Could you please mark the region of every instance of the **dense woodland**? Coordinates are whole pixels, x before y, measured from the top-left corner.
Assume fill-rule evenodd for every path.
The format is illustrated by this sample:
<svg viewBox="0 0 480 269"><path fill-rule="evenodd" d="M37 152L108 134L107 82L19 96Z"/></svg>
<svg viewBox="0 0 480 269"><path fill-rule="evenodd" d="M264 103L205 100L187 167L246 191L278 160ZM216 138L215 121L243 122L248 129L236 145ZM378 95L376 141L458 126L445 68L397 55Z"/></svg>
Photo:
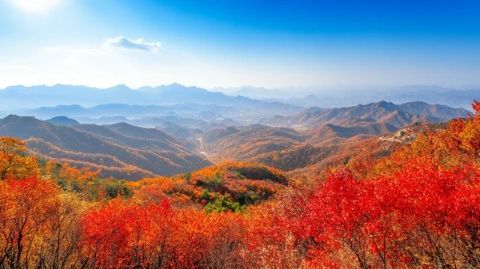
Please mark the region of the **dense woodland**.
<svg viewBox="0 0 480 269"><path fill-rule="evenodd" d="M415 140L397 148L389 154L376 154L374 146L364 147L373 152L353 158L316 176L297 177L266 166L253 163L226 162L191 173L170 177L147 178L137 181L101 179L96 172L30 156L23 141L13 138L0 138L0 268L476 268L480 267L480 111L480 102L472 104L476 114L468 118L453 120L441 128L432 129L417 135Z"/></svg>

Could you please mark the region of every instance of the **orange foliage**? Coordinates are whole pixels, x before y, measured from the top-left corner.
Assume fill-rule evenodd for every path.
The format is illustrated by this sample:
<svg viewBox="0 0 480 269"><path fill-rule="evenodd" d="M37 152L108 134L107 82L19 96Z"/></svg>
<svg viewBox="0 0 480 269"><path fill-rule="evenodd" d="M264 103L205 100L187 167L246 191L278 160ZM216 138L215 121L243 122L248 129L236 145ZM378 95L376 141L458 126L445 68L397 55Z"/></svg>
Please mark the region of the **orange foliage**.
<svg viewBox="0 0 480 269"><path fill-rule="evenodd" d="M27 149L24 141L15 138L5 137L0 137L0 180L11 179L20 179L28 177L34 177L38 175L38 170L36 164L36 158L30 156L26 156Z"/></svg>
<svg viewBox="0 0 480 269"><path fill-rule="evenodd" d="M288 181L281 171L263 165L250 163L226 162L221 164L205 168L182 177L166 178L161 177L144 179L134 183L130 183L130 186L135 189L134 199L140 203L158 202L167 197L168 197L175 206L183 207L190 206L194 203L199 203L204 206L208 203L213 202L217 199L227 199L240 205L257 204L270 198L277 193L284 189Z"/></svg>
<svg viewBox="0 0 480 269"><path fill-rule="evenodd" d="M197 200L201 193L201 190L190 184L183 179L179 178L161 178L156 178L146 179L130 184L135 188L134 199L141 204L158 203L164 199L169 198L177 207L190 205Z"/></svg>
<svg viewBox="0 0 480 269"><path fill-rule="evenodd" d="M58 189L52 182L32 178L21 180L9 180L0 183L0 268L28 268L35 267L58 268L62 266L70 266L73 258L76 245L75 234L75 212L60 198Z"/></svg>

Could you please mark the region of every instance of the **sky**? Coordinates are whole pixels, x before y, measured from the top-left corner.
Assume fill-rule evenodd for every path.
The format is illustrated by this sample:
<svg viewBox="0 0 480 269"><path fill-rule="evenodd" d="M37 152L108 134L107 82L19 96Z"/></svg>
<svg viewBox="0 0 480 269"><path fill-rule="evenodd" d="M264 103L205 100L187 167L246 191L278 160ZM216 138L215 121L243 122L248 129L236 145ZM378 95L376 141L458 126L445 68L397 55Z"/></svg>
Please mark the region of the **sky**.
<svg viewBox="0 0 480 269"><path fill-rule="evenodd" d="M100 87L108 87L119 84L137 87L176 83L210 88L251 86L271 88L290 88L340 86L345 87L424 85L437 85L451 87L465 87L480 84L480 0L422 1L401 0L361 1L334 0L326 1L191 0L175 1L169 0L0 0L0 88L11 85L64 84L77 84Z"/></svg>

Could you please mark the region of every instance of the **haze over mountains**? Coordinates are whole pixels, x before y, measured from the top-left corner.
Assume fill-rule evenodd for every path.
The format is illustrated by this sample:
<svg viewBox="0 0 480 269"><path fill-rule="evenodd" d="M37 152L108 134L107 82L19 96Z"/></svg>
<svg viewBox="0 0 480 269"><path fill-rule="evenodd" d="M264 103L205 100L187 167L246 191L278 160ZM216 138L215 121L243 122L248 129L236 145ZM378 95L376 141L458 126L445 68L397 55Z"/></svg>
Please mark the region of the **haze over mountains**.
<svg viewBox="0 0 480 269"><path fill-rule="evenodd" d="M469 114L468 110L441 105L433 105L423 102L411 102L398 105L387 101L337 108L305 107L274 101L267 101L209 91L199 88L174 84L155 88L145 87L134 91L123 85L104 90L79 86L58 85L50 87L44 86L27 87L19 86L0 90L0 102L5 113L15 113L23 116L10 115L0 121L0 136L15 136L26 140L31 152L48 159L59 159L75 166L99 169L102 176L132 179L158 175L170 175L193 171L219 161L227 159L260 162L285 170L302 169L310 165L328 163L329 158L351 143L391 133L416 123L437 123L460 117L465 117Z"/></svg>
<svg viewBox="0 0 480 269"><path fill-rule="evenodd" d="M260 107L264 106L269 109L290 107L283 104L275 102L266 102L240 96L229 96L219 92L214 92L204 89L196 87L188 87L178 84L165 85L156 87L144 87L134 90L124 85L119 85L105 89L83 86L64 85L58 84L53 86L45 86L45 85L26 87L27 86L13 86L0 90L0 105L5 109L23 109L62 105L77 105L89 107L106 104L152 105L168 105L183 104L216 105L246 107L255 106Z"/></svg>
<svg viewBox="0 0 480 269"><path fill-rule="evenodd" d="M349 88L345 87L320 87L287 89L269 89L253 87L246 87L231 89L219 89L230 92L233 95L238 95L265 100L282 102L294 105L306 107L311 107L316 106L329 108L351 106L378 102L382 100L387 100L396 103L400 103L420 101L470 109L472 100L480 96L480 86L473 86L461 88L452 88L430 85L410 85L412 86L392 87L353 87Z"/></svg>
<svg viewBox="0 0 480 269"><path fill-rule="evenodd" d="M262 117L270 117L276 115L288 115L302 111L301 107L278 102L264 101L238 96L233 97L217 92L212 92L196 87L187 87L177 84L152 88L146 87L134 90L122 85L106 89L100 89L81 86L62 85L25 87L21 86L9 87L0 91L0 115L6 116L11 113L34 116L44 120L58 116L65 116L73 118L83 123L111 124L123 121L141 126L150 127L160 126L173 121L175 123L192 120L201 121L206 121L214 127L220 124L232 124L232 120L242 124L248 124Z"/></svg>
<svg viewBox="0 0 480 269"><path fill-rule="evenodd" d="M252 87L244 87L231 89L223 88L217 88L209 90L198 87L187 87L180 84L173 84L154 87L143 87L136 89L132 89L124 85L118 85L110 88L102 89L93 87L57 84L52 86L41 85L28 87L20 85L8 87L0 91L0 110L25 109L63 105L78 105L86 107L108 104L150 105L162 105L189 104L231 106L246 108L263 106L266 111L273 109L296 109L293 107L324 107L329 108L372 103L386 100L397 103L420 101L470 109L470 104L472 100L480 96L480 87L473 87L462 89L456 89L437 86L414 86L375 88L338 88L324 87L300 89L271 89Z"/></svg>

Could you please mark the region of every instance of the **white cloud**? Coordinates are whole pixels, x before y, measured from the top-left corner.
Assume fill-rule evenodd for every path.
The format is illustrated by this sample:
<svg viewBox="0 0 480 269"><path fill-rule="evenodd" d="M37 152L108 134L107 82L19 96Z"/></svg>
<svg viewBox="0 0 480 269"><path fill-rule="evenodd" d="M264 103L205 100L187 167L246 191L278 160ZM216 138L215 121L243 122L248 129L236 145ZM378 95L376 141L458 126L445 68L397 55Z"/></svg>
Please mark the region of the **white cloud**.
<svg viewBox="0 0 480 269"><path fill-rule="evenodd" d="M106 40L103 44L103 48L118 48L130 50L137 50L151 52L157 53L161 48L161 42L151 42L147 41L142 38L132 39L126 38L122 36L116 36L118 37L113 37Z"/></svg>

